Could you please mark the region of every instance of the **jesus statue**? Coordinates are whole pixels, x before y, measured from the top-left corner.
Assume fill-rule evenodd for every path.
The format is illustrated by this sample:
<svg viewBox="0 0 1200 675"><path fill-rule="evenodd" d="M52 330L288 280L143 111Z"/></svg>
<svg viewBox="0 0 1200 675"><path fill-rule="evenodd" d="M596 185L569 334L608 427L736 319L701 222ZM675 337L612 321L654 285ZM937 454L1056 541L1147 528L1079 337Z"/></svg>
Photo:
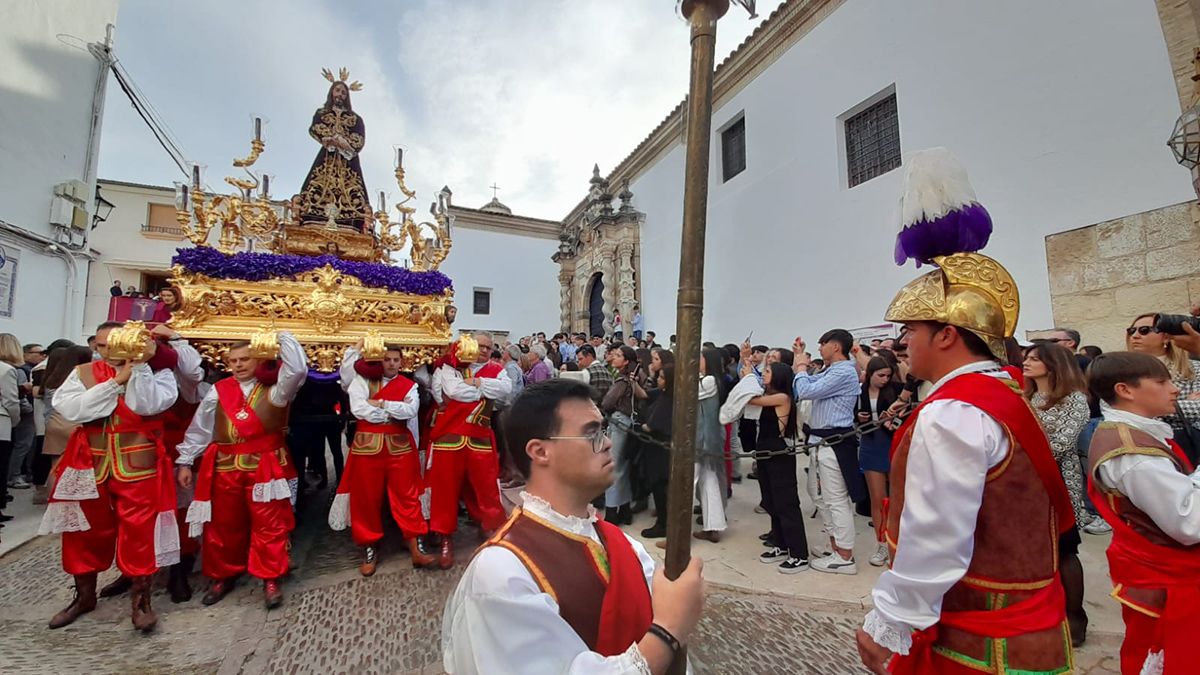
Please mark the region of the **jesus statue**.
<svg viewBox="0 0 1200 675"><path fill-rule="evenodd" d="M358 90L362 86L357 82L347 85L348 71L342 68L338 80L326 69L323 74L331 83L325 104L314 113L309 132L321 147L299 193L299 222L306 224L325 224L332 220L338 226L366 233L369 227L371 208L359 159L365 140L365 126L362 118L353 111L350 98L351 89Z"/></svg>

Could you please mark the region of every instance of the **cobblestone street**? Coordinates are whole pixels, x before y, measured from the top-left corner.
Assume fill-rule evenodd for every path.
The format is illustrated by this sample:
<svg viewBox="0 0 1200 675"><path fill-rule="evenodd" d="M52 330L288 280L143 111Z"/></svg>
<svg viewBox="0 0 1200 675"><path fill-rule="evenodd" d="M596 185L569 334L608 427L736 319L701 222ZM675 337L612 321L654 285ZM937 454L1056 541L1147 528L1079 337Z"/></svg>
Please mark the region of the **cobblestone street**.
<svg viewBox="0 0 1200 675"><path fill-rule="evenodd" d="M0 558L0 673L441 673L439 640L443 602L461 573L466 561L448 573L413 570L395 532L389 532L378 574L366 580L357 573L357 550L346 533L333 533L324 525L321 504L310 504L294 541L294 573L284 587L287 598L283 607L269 612L261 606L261 586L244 578L236 590L218 604L207 608L199 602L206 581L194 574L195 598L181 605L172 605L161 587L153 596L160 617L159 628L148 637L133 632L127 597L100 600L98 609L67 628L51 631L44 626L52 614L71 600L71 581L61 570L57 537L40 537ZM795 597L787 592L753 592L716 582L710 586L705 616L690 654L696 673L861 673L852 640L863 613L860 603ZM1098 634L1079 655L1079 673L1115 673L1116 640ZM466 525L456 540L457 551L468 552L479 542L473 527ZM822 578L810 572L811 582L834 588L849 577ZM776 576L771 567L754 565L752 574ZM115 569L101 576L101 585L115 577Z"/></svg>

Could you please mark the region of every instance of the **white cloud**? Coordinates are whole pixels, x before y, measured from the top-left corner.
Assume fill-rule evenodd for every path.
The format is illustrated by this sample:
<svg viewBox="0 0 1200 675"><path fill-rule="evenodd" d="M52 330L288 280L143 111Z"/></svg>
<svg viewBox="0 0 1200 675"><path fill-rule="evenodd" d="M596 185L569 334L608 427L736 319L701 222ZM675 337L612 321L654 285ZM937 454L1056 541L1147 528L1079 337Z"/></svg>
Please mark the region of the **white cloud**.
<svg viewBox="0 0 1200 675"><path fill-rule="evenodd" d="M115 51L194 158L209 165L207 183L216 187L229 172L229 159L246 154L251 112L268 116L267 151L259 166L273 174L281 195L298 189L317 149L306 132L312 111L323 101L326 86L319 69L346 66L366 87L352 98L367 125L368 144L362 158L369 189L398 194L391 176L392 143L405 146L409 188L417 188L420 213L444 183L452 186L456 203L476 207L490 199L493 180L501 186L500 198L520 214L559 219L584 195L593 162L609 171L681 100L688 78L688 30L669 0L524 0L408 0L398 9L391 2L360 6L317 0L251 3L217 0L188 6L135 0L122 4ZM110 88L101 156L102 177L164 184L181 177L113 84ZM735 6L719 26L718 61L740 42L758 23ZM781 0L759 2L759 12L764 18Z"/></svg>

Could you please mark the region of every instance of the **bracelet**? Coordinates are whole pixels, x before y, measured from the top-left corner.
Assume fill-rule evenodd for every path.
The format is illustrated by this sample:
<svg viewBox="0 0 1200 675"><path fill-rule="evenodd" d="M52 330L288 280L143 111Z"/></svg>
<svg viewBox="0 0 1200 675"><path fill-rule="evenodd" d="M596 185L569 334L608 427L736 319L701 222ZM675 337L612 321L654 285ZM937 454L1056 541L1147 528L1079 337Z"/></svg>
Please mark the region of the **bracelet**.
<svg viewBox="0 0 1200 675"><path fill-rule="evenodd" d="M652 623L648 629L648 633L654 635L665 643L671 650L673 654L677 654L681 646L679 642L667 629L656 623Z"/></svg>

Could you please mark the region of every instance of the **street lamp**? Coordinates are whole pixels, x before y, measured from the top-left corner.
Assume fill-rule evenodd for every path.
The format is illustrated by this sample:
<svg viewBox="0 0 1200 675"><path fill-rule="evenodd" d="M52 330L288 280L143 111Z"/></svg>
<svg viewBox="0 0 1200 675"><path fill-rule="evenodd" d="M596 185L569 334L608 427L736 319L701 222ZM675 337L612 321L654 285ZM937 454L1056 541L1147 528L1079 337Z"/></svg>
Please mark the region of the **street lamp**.
<svg viewBox="0 0 1200 675"><path fill-rule="evenodd" d="M678 349L672 415L673 432L667 513L667 546L664 574L670 579L677 579L687 567L690 557L694 462L698 400L698 385L703 299L704 253L707 204L716 29L718 21L728 10L731 0L678 0L677 10L690 24L691 61L686 148L684 202L676 328ZM686 671L686 647L676 655L669 672L681 675ZM754 0L734 0L755 18Z"/></svg>
<svg viewBox="0 0 1200 675"><path fill-rule="evenodd" d="M106 221L115 206L112 202L110 202L103 196L99 185L96 186L94 201L94 214L92 220L91 229L93 230L101 223Z"/></svg>
<svg viewBox="0 0 1200 675"><path fill-rule="evenodd" d="M1200 164L1200 48L1194 52L1195 73L1192 77L1194 84L1196 98L1191 107L1184 111L1177 120L1171 136L1167 142L1177 162L1193 173L1193 185L1200 196L1200 178L1195 171Z"/></svg>

